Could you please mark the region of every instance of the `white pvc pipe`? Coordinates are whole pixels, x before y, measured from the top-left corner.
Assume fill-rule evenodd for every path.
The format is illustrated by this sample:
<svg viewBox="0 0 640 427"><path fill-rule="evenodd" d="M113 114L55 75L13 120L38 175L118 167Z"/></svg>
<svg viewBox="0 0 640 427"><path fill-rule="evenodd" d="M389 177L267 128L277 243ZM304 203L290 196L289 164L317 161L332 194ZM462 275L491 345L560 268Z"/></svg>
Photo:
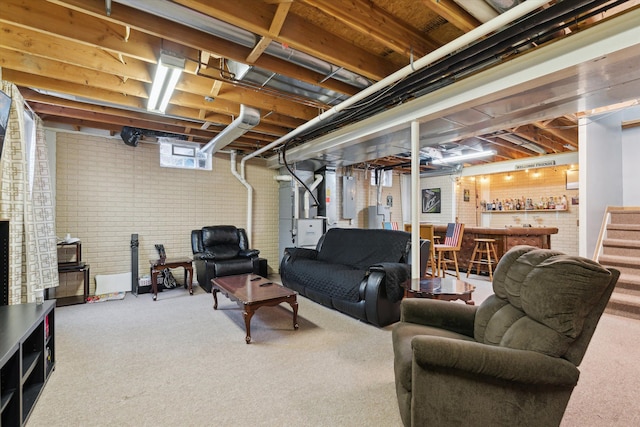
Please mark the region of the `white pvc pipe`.
<svg viewBox="0 0 640 427"><path fill-rule="evenodd" d="M305 191L304 196L304 218L308 219L310 214L310 200L309 202L310 192L311 192L316 189L318 185L322 182L323 178L323 176L319 174L316 174L315 176L314 174L315 180L309 187L309 191Z"/></svg>
<svg viewBox="0 0 640 427"><path fill-rule="evenodd" d="M383 88L388 86L425 67L483 37L488 34L501 28L513 21L527 14L544 5L547 1L541 0L528 0L501 14L495 18L466 33L449 43L433 51L414 62L402 68L323 113L267 145L242 158L241 163L241 174L243 181L246 177L245 168L246 161L263 153L279 145L343 110ZM250 194L248 212L251 211L252 196Z"/></svg>
<svg viewBox="0 0 640 427"><path fill-rule="evenodd" d="M248 247L251 247L252 237L252 197L253 189L250 184L246 181L242 175L238 174L236 164L236 156L237 154L235 150L231 150L231 172L247 189L248 199L247 212L247 216L246 231L248 242Z"/></svg>
<svg viewBox="0 0 640 427"><path fill-rule="evenodd" d="M241 164L254 157L279 145L324 120L332 116L381 89L390 85L423 68L479 39L542 6L547 2L543 0L528 0L501 14L495 18L479 26L449 43L433 51L412 63L395 72L330 109L267 145L246 156L241 160Z"/></svg>

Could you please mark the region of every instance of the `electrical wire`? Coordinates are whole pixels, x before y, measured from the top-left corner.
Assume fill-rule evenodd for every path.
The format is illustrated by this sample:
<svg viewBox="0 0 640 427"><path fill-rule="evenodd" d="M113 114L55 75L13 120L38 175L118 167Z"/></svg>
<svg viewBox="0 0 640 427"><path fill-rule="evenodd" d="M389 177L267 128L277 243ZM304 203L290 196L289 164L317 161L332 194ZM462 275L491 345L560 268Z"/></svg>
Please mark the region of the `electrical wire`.
<svg viewBox="0 0 640 427"><path fill-rule="evenodd" d="M319 207L319 203L317 198L306 184L297 176L288 163L286 159L286 151L288 147L292 140L290 139L283 144L281 154L282 152L282 159L285 166L288 171L293 178L301 184L306 191L310 194L314 201L313 207Z"/></svg>

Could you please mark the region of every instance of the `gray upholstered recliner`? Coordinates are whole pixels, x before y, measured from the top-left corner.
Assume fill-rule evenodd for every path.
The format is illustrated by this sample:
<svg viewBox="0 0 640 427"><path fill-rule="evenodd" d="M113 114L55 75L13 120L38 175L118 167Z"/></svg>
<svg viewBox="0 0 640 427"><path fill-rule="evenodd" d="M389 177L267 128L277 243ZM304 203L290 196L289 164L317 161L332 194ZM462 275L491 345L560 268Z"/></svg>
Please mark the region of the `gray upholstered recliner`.
<svg viewBox="0 0 640 427"><path fill-rule="evenodd" d="M477 307L438 300L420 299L404 299L401 306L401 320L393 329L394 366L397 396L402 420L406 426L475 426L548 426L559 425L573 389L579 379L579 365L619 275L617 270L608 270L591 260L527 246L517 246L503 256L494 273L493 289L495 293Z"/></svg>
<svg viewBox="0 0 640 427"><path fill-rule="evenodd" d="M259 250L248 248L248 241L245 230L231 225L205 226L199 230L192 230L191 237L192 249L194 256L193 262L195 267L199 286L208 292L211 292L211 278L240 274L259 273Z"/></svg>

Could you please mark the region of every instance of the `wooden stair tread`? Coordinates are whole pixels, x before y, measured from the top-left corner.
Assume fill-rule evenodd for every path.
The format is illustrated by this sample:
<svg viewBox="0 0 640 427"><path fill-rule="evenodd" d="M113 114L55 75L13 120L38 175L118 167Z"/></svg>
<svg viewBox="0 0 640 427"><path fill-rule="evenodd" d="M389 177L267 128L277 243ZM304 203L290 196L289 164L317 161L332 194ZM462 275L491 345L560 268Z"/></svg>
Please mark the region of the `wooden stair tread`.
<svg viewBox="0 0 640 427"><path fill-rule="evenodd" d="M615 223L611 223L607 225L607 230L611 230L630 231L640 231L640 224L633 224Z"/></svg>
<svg viewBox="0 0 640 427"><path fill-rule="evenodd" d="M616 265L622 266L626 266L640 268L640 257L633 257L617 255L608 255L604 254L599 256L598 262L605 266L611 266L615 268Z"/></svg>
<svg viewBox="0 0 640 427"><path fill-rule="evenodd" d="M633 210L609 210L609 212L611 215L618 214L640 214L640 210L636 209L631 209Z"/></svg>
<svg viewBox="0 0 640 427"><path fill-rule="evenodd" d="M618 304L622 303L635 306L640 307L640 297L632 294L621 293L613 292L610 298L610 302L618 303Z"/></svg>
<svg viewBox="0 0 640 427"><path fill-rule="evenodd" d="M640 284L640 274L635 274L622 273L618 279L618 283L622 282L625 283L636 283ZM640 269L637 271L640 273Z"/></svg>
<svg viewBox="0 0 640 427"><path fill-rule="evenodd" d="M621 239L603 239L603 246L611 247L634 248L640 248L640 241L635 240Z"/></svg>
<svg viewBox="0 0 640 427"><path fill-rule="evenodd" d="M640 208L632 209L609 210L611 223L606 224L601 249L602 253L597 260L602 266L619 269L621 274L607 306L605 312L619 316L636 319L640 319L640 256L629 256L637 253L640 248ZM613 238L607 238L609 232ZM614 255L616 252L623 255ZM609 254L605 252L613 252L614 254Z"/></svg>

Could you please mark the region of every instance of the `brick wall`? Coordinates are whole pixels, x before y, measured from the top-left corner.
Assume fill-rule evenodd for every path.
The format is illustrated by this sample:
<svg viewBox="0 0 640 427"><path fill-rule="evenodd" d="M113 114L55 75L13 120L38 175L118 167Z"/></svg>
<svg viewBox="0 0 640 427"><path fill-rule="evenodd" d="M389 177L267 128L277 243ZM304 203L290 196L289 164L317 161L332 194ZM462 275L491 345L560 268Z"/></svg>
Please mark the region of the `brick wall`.
<svg viewBox="0 0 640 427"><path fill-rule="evenodd" d="M230 224L246 228L247 189L230 173L230 158L225 153L214 158L213 171L197 171L159 167L158 145L142 143L136 148L123 145L122 140L59 132L56 143L56 232L61 238L68 233L83 240L83 260L91 264L90 291L95 291L95 274L116 274L130 271L130 238L132 233L139 233L139 276L148 274L148 260L158 256L153 244L164 243L169 257L191 256L190 231L206 225ZM552 248L571 254L578 254L578 208L569 202L578 195L578 190L565 190L566 168L549 168L526 172L522 171L479 177L460 177L454 186L454 201L459 220L466 224L502 227L529 223L533 226L556 226L560 232L552 237ZM254 189L254 213L252 247L260 249L261 255L269 260L269 269L278 271L278 185L272 178L278 172L264 167L261 159L247 163L247 179ZM368 227L367 207L376 204L376 187L370 185L370 171L350 171L339 167L336 175L338 211L338 227ZM563 196L569 200L568 212L518 212L483 214L479 210L481 200L529 197L538 201L540 197ZM451 185L451 177L439 177L421 181L422 188L441 188L443 199L442 214L423 214L420 221L447 222L436 218L451 217L451 198L446 194ZM357 216L352 220L342 219L342 174L351 173L356 179L356 196ZM402 223L400 176L394 173L392 187L383 187L381 201L385 206L387 195L394 196L390 220ZM464 201L465 190L469 190L469 202Z"/></svg>
<svg viewBox="0 0 640 427"><path fill-rule="evenodd" d="M148 274L148 260L158 258L154 243L164 243L168 257L191 257L190 231L207 225L230 224L246 228L247 190L230 172L230 160L227 154L215 156L212 171L198 171L160 167L158 145L142 143L137 147L125 146L121 140L58 132L56 142L56 234L62 238L68 233L81 239L83 260L91 265L90 291L95 291L95 274L113 274L131 271L130 241L132 233L139 233L139 276ZM264 167L261 160L249 161L246 170L247 179L254 189L253 200L254 213L252 247L260 250L262 256L270 260L277 260L278 220L278 186L273 179L275 172Z"/></svg>

